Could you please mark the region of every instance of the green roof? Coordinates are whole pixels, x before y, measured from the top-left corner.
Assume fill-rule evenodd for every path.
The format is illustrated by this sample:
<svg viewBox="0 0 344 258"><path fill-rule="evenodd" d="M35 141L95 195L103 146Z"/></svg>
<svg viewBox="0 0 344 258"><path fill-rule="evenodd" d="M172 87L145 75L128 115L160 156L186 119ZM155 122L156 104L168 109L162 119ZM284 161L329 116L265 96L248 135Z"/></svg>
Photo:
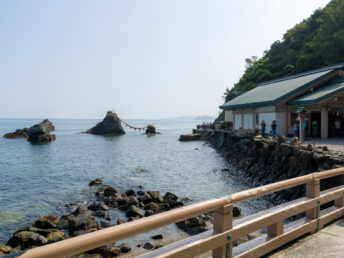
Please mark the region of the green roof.
<svg viewBox="0 0 344 258"><path fill-rule="evenodd" d="M343 64L339 64L331 66L322 68L291 76L267 82L260 84L255 88L235 98L219 107L226 110L231 109L263 106L276 105L301 92L306 89L311 87L315 83L320 80L326 77L333 72L343 67Z"/></svg>
<svg viewBox="0 0 344 258"><path fill-rule="evenodd" d="M335 81L335 82L317 89L311 92L305 94L289 102L288 104L292 105L296 105L315 104L321 102L338 94L342 92L344 92L344 79L340 79Z"/></svg>

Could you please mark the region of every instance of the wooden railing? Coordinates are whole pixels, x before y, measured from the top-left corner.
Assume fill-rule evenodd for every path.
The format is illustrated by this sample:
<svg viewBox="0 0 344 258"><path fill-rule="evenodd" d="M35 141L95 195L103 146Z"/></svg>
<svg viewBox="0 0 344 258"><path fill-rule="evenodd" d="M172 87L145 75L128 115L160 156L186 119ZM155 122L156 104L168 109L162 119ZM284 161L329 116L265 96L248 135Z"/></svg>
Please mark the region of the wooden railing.
<svg viewBox="0 0 344 258"><path fill-rule="evenodd" d="M65 257L77 254L142 233L209 212L213 212L213 229L171 244L140 256L142 257L193 257L212 250L213 257L259 257L307 233L313 233L319 230L326 224L344 215L344 186L340 186L320 192L320 180L344 174L344 167L295 178L236 193L226 197L205 201L123 224L33 249L28 250L21 257ZM267 194L306 184L306 196L302 198L274 207L240 219L233 221L232 209L234 204L253 199ZM261 236L233 248L233 241L263 228L267 228L267 233ZM284 219L305 212L306 216L290 223L284 223ZM320 205L333 202L334 205L320 211Z"/></svg>

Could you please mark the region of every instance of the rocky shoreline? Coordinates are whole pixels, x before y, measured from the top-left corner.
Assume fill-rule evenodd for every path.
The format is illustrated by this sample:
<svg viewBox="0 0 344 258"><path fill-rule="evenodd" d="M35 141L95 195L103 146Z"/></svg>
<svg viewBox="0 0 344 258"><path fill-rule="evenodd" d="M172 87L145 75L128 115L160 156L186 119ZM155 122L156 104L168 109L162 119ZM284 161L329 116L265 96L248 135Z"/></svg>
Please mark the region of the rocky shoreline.
<svg viewBox="0 0 344 258"><path fill-rule="evenodd" d="M92 194L90 201L84 201L66 204L64 214L60 216L49 214L40 218L26 227L14 232L12 236L5 245L0 245L0 256L18 252L28 249L60 241L69 238L75 237L115 225L113 214L114 211L122 213L126 219L117 219L117 225L180 207L189 201L187 198L180 199L176 194L167 191L163 196L157 191L136 191L129 189L123 193L108 184L104 184L103 180L98 178L88 183ZM176 227L189 235L197 234L206 230L208 224L212 224L212 218L211 214L206 214L192 218L176 223ZM89 251L84 255L96 254L102 257L112 257L131 252L133 247L125 243L118 244L114 243ZM135 246L143 251L156 249L161 247L161 240L164 239L164 235L159 233L151 236L152 241L138 242ZM240 216L240 209L235 206L235 215Z"/></svg>
<svg viewBox="0 0 344 258"><path fill-rule="evenodd" d="M201 133L202 138L210 143L216 150L220 152L231 165L238 169L239 176L243 177L252 187L256 187L308 174L344 166L344 153L329 150L326 146L319 146L315 147L311 145L304 146L304 145L288 140L283 136L264 138L253 132L247 135L241 136L230 133L212 132ZM264 198L276 205L305 196L305 186L300 186L264 196ZM321 190L323 190L340 185L344 182L344 175L328 179L321 180Z"/></svg>

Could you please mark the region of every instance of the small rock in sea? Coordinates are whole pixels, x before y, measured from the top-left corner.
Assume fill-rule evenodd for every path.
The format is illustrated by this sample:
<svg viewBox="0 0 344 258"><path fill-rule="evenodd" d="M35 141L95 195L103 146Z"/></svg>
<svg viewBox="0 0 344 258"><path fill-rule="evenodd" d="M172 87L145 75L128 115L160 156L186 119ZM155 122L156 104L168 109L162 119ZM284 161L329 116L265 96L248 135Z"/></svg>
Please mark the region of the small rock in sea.
<svg viewBox="0 0 344 258"><path fill-rule="evenodd" d="M139 189L144 189L144 186L140 185L139 184Z"/></svg>
<svg viewBox="0 0 344 258"><path fill-rule="evenodd" d="M108 197L111 196L116 196L121 193L116 189L110 186L108 186L104 191L104 196Z"/></svg>
<svg viewBox="0 0 344 258"><path fill-rule="evenodd" d="M145 216L147 217L155 214L154 213L152 210L148 210L145 212Z"/></svg>
<svg viewBox="0 0 344 258"><path fill-rule="evenodd" d="M240 216L241 214L241 208L234 206L233 209L233 216L236 217Z"/></svg>
<svg viewBox="0 0 344 258"><path fill-rule="evenodd" d="M145 192L141 191L137 191L137 195L140 196L146 195L145 194Z"/></svg>
<svg viewBox="0 0 344 258"><path fill-rule="evenodd" d="M104 257L115 257L120 255L121 251L121 249L117 247L112 247L114 246L106 248L102 253L101 251L101 256Z"/></svg>
<svg viewBox="0 0 344 258"><path fill-rule="evenodd" d="M183 135L184 134L180 135L179 141L189 141L200 140L201 138L202 137L198 134L185 134Z"/></svg>
<svg viewBox="0 0 344 258"><path fill-rule="evenodd" d="M148 126L147 124L147 128L145 133L148 134L156 134L156 127L155 129L154 125L149 124Z"/></svg>
<svg viewBox="0 0 344 258"><path fill-rule="evenodd" d="M228 168L225 168L221 169L221 171L229 171L229 169Z"/></svg>
<svg viewBox="0 0 344 258"><path fill-rule="evenodd" d="M89 186L98 186L103 184L103 180L99 178L97 178L93 180L89 183Z"/></svg>
<svg viewBox="0 0 344 258"><path fill-rule="evenodd" d="M137 207L133 205L130 205L130 206L126 212L126 216L129 217L143 217L144 215L144 211Z"/></svg>
<svg viewBox="0 0 344 258"><path fill-rule="evenodd" d="M117 247L120 248L121 252L123 253L127 253L131 251L131 247L128 245L124 243L123 243Z"/></svg>
<svg viewBox="0 0 344 258"><path fill-rule="evenodd" d="M153 248L154 247L151 243L147 242L143 245L143 247L144 249L149 250Z"/></svg>
<svg viewBox="0 0 344 258"><path fill-rule="evenodd" d="M163 235L161 234L157 234L159 235L155 235L151 237L153 240L158 240L163 239Z"/></svg>
<svg viewBox="0 0 344 258"><path fill-rule="evenodd" d="M86 209L82 207L78 207L72 214L76 216L85 215L89 214L90 212Z"/></svg>
<svg viewBox="0 0 344 258"><path fill-rule="evenodd" d="M100 201L96 201L92 203L88 206L89 211L90 210L95 211L100 210L107 211L109 209L104 202Z"/></svg>
<svg viewBox="0 0 344 258"><path fill-rule="evenodd" d="M128 197L131 196L136 196L136 194L134 190L130 189L125 192L125 193Z"/></svg>
<svg viewBox="0 0 344 258"><path fill-rule="evenodd" d="M183 198L180 200L183 202L190 202L191 200L187 197Z"/></svg>
<svg viewBox="0 0 344 258"><path fill-rule="evenodd" d="M198 148L195 148L195 150L198 150Z"/></svg>
<svg viewBox="0 0 344 258"><path fill-rule="evenodd" d="M154 250L158 249L163 247L163 245L159 244L160 245L156 245L154 248Z"/></svg>
<svg viewBox="0 0 344 258"><path fill-rule="evenodd" d="M102 228L106 228L111 227L114 225L110 223L105 221L100 221L100 224Z"/></svg>
<svg viewBox="0 0 344 258"><path fill-rule="evenodd" d="M126 222L122 219L118 219L117 221L117 225L119 225L124 223Z"/></svg>
<svg viewBox="0 0 344 258"><path fill-rule="evenodd" d="M57 217L57 216L50 214L52 215L47 215L38 219L38 220L34 222L35 227L43 229L56 228L57 224L59 220Z"/></svg>

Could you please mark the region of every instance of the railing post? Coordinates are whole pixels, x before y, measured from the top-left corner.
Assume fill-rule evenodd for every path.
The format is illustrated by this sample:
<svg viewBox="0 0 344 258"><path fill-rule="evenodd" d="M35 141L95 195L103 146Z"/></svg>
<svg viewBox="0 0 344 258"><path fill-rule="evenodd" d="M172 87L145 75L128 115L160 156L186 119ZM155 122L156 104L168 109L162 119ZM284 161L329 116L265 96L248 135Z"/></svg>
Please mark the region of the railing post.
<svg viewBox="0 0 344 258"><path fill-rule="evenodd" d="M232 212L233 208L233 204L228 205L222 207L222 208L218 210L213 212L213 229L214 233L219 233L232 229L233 225L233 216ZM213 250L212 255L213 258L219 258L226 257L226 246L222 246ZM230 245L227 251L227 256L232 257L232 243L230 243Z"/></svg>
<svg viewBox="0 0 344 258"><path fill-rule="evenodd" d="M276 237L283 234L284 226L284 221L279 221L281 222L278 222L267 227L267 233L270 238Z"/></svg>
<svg viewBox="0 0 344 258"><path fill-rule="evenodd" d="M311 198L318 198L320 195L320 180L318 179L313 179L311 182L306 185L306 197ZM318 204L318 207L315 207L306 211L306 218L313 220L318 218L320 211L320 204ZM310 233L313 233L320 229L320 226L318 222L316 230L314 230Z"/></svg>

